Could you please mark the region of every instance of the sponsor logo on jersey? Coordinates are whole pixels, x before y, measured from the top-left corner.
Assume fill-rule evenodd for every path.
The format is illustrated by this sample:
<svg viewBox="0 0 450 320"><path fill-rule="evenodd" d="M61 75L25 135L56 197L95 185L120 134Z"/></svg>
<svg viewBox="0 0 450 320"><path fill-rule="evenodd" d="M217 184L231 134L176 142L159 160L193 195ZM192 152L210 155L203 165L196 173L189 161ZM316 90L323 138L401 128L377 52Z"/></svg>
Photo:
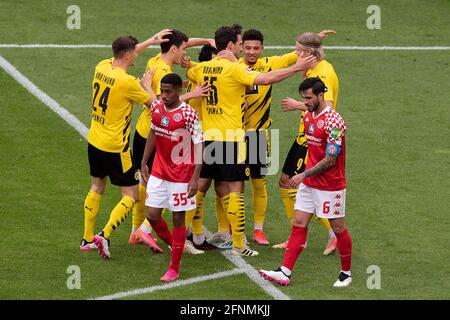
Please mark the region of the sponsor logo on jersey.
<svg viewBox="0 0 450 320"><path fill-rule="evenodd" d="M164 115L161 119L161 122L160 122L162 126L168 127L169 123L169 118L165 116Z"/></svg>
<svg viewBox="0 0 450 320"><path fill-rule="evenodd" d="M340 138L342 134L342 131L338 128L336 127L332 129L330 133L331 138L335 139L335 140Z"/></svg>
<svg viewBox="0 0 450 320"><path fill-rule="evenodd" d="M182 119L182 115L179 113L175 113L177 114L174 114L173 118L175 122L180 122Z"/></svg>
<svg viewBox="0 0 450 320"><path fill-rule="evenodd" d="M315 133L314 132L314 124L311 124L309 127L308 132L311 134Z"/></svg>
<svg viewBox="0 0 450 320"><path fill-rule="evenodd" d="M201 121L196 121L194 124L194 131L197 132L201 132L202 130L202 126Z"/></svg>
<svg viewBox="0 0 450 320"><path fill-rule="evenodd" d="M324 121L323 120L319 120L317 124L317 125L319 129L323 128L324 124Z"/></svg>

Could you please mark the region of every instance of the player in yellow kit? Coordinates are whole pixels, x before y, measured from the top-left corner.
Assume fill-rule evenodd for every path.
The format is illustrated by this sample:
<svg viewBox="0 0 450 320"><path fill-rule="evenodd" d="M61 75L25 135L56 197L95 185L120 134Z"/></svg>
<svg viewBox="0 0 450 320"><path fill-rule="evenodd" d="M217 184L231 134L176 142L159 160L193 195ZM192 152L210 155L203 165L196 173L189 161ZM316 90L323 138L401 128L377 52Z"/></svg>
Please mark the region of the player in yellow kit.
<svg viewBox="0 0 450 320"><path fill-rule="evenodd" d="M327 87L327 92L325 92L325 102L334 109L337 104L339 89L339 81L333 66L329 62L325 60L325 55L322 46L322 39L326 37L329 33L336 33L331 30L325 30L318 34L310 32L303 33L297 38L296 47L297 53L301 56L308 56L312 55L317 57L317 62L310 68L302 73L302 78L320 77ZM299 126L298 134L286 158L283 168L279 183L280 191L288 219L292 221L294 213L294 206L297 189L293 189L288 182L291 177L304 171L306 166L307 154L307 148L306 137L304 132L303 113L302 114ZM336 237L327 219L315 217L325 226L329 234L327 245L322 254L328 255L335 251L337 243ZM285 111L296 110L306 111L305 103L289 98L282 99L283 108ZM285 248L288 242L286 242L273 246L277 248Z"/></svg>
<svg viewBox="0 0 450 320"><path fill-rule="evenodd" d="M265 175L267 171L267 155L269 151L268 142L268 129L272 122L270 115L270 110L272 99L272 85L265 86L259 85L247 88L246 95L247 107L245 111L245 126L248 143L248 158L252 188L252 203L254 214L254 225L253 241L261 245L268 245L269 243L263 230L263 226L265 219L267 208L268 200ZM264 38L262 33L259 30L251 29L243 33L243 49L244 57L239 60L240 63L258 72L266 72L285 68L295 63L298 57L296 51L279 56L262 57Z"/></svg>
<svg viewBox="0 0 450 320"><path fill-rule="evenodd" d="M112 45L114 58L103 60L96 66L92 83L92 119L88 137L88 155L92 184L84 204L84 236L80 244L80 250L86 251L97 248L101 257L110 258L109 243L109 238L112 232L121 224L131 211L137 199L137 192L138 176L131 157L130 142L130 128L133 103L151 105L150 94L144 90L137 79L127 73L129 67L133 65L139 54L150 45L166 42L162 37L170 33L170 30L164 30L142 43L138 43L136 38L130 36L117 38ZM100 233L94 236L95 223L99 211L101 198L105 190L108 176L112 184L120 186L122 198L111 213L109 221ZM143 84L147 84L151 79L147 74L143 80Z"/></svg>
<svg viewBox="0 0 450 320"><path fill-rule="evenodd" d="M231 225L233 245L232 254L242 256L255 256L259 254L245 245L244 237L245 225L244 193L244 182L248 176L246 170L246 151L244 117L245 95L246 87L256 85L267 85L278 82L302 70L306 70L309 65L317 59L311 56L306 58L297 60L296 64L290 67L265 73L260 73L242 65L223 58L217 57L209 61L200 63L187 71L188 78L197 83L208 82L211 87L208 97L202 100L202 125L205 136L205 157L201 175L203 179L214 179L217 187L218 195L221 199L228 198L228 204L226 209L228 220ZM218 50L228 50L237 58L241 48L241 43L235 29L231 27L220 27L215 34L215 43Z"/></svg>

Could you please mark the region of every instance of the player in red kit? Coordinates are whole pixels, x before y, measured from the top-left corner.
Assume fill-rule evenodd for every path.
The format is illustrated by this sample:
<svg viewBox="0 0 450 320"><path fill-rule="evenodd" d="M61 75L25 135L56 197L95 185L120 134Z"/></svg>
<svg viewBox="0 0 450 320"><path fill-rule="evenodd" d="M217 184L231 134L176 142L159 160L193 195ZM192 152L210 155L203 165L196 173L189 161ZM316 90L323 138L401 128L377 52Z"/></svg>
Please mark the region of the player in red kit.
<svg viewBox="0 0 450 320"><path fill-rule="evenodd" d="M296 261L303 249L306 241L308 225L314 213L320 218L329 219L332 228L337 238L337 247L339 252L341 264L341 271L333 287L346 287L352 282L351 273L352 240L344 222L345 210L346 183L345 178L345 135L346 125L340 114L325 104L324 94L327 90L324 83L318 78L306 78L300 85L299 89L308 110L304 117L305 132L308 145L308 159L305 171L290 178L290 184L294 187L298 187L295 205L295 215L282 266L275 271L259 270L260 274L269 281L287 286L290 282L290 277Z"/></svg>
<svg viewBox="0 0 450 320"><path fill-rule="evenodd" d="M203 135L196 111L187 104L179 99L183 80L176 74L172 73L164 76L161 80L161 100L154 101L151 108L152 122L141 165L143 177L147 184L147 195L145 204L148 208L147 217L156 233L172 250L170 263L168 271L161 277L162 281L168 282L176 280L179 276L179 267L186 238L185 211L195 209L196 205L195 195L198 189L198 181L201 168L203 148ZM169 208L173 213L173 234L169 230L166 222L161 216L163 208ZM146 162L156 147L156 152L150 176Z"/></svg>

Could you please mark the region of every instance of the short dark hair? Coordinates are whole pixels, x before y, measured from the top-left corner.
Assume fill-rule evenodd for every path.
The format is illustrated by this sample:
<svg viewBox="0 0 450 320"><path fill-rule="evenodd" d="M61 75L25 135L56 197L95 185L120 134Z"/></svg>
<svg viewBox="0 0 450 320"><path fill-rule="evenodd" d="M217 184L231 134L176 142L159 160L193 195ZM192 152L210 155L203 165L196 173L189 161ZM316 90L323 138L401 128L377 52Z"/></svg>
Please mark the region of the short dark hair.
<svg viewBox="0 0 450 320"><path fill-rule="evenodd" d="M253 40L260 41L262 45L264 40L263 34L258 30L254 29L250 29L246 31L245 31L242 37L243 42L244 41L249 40Z"/></svg>
<svg viewBox="0 0 450 320"><path fill-rule="evenodd" d="M123 56L126 52L134 50L137 44L139 43L137 39L131 36L121 36L113 41L112 46L112 47L114 58L122 58Z"/></svg>
<svg viewBox="0 0 450 320"><path fill-rule="evenodd" d="M242 26L239 24L233 24L231 27L235 30L238 35L242 34Z"/></svg>
<svg viewBox="0 0 450 320"><path fill-rule="evenodd" d="M161 78L161 84L170 84L178 88L181 88L182 86L182 79L178 74L174 73L170 73Z"/></svg>
<svg viewBox="0 0 450 320"><path fill-rule="evenodd" d="M312 88L314 95L318 95L319 93L323 93L327 91L327 88L322 80L318 77L314 77L312 78L307 78L302 82L301 83L299 87L299 92L300 94L305 91L306 91L311 88Z"/></svg>
<svg viewBox="0 0 450 320"><path fill-rule="evenodd" d="M212 59L212 55L215 54L217 54L217 49L208 44L203 46L199 54L198 59L199 62L208 61Z"/></svg>
<svg viewBox="0 0 450 320"><path fill-rule="evenodd" d="M173 29L171 33L167 35L163 36L163 39L169 39L169 41L165 42L164 42L160 44L161 52L164 53L168 52L171 46L174 45L178 48L180 47L183 42L188 42L189 39L187 35L179 30Z"/></svg>
<svg viewBox="0 0 450 320"><path fill-rule="evenodd" d="M238 34L240 34L236 28L228 26L222 26L222 27L215 31L215 42L217 50L220 51L226 49L227 46L230 41L234 43L236 43L238 39Z"/></svg>

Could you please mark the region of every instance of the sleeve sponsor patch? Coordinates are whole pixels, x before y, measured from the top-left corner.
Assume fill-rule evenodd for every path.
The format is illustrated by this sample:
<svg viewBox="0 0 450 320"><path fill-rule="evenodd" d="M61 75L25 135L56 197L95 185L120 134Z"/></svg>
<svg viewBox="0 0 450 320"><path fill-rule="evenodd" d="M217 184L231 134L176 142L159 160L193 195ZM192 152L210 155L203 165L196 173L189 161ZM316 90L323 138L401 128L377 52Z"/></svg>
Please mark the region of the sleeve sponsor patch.
<svg viewBox="0 0 450 320"><path fill-rule="evenodd" d="M332 144L328 143L326 149L326 154L337 157L339 153L341 148L340 146L336 144Z"/></svg>

